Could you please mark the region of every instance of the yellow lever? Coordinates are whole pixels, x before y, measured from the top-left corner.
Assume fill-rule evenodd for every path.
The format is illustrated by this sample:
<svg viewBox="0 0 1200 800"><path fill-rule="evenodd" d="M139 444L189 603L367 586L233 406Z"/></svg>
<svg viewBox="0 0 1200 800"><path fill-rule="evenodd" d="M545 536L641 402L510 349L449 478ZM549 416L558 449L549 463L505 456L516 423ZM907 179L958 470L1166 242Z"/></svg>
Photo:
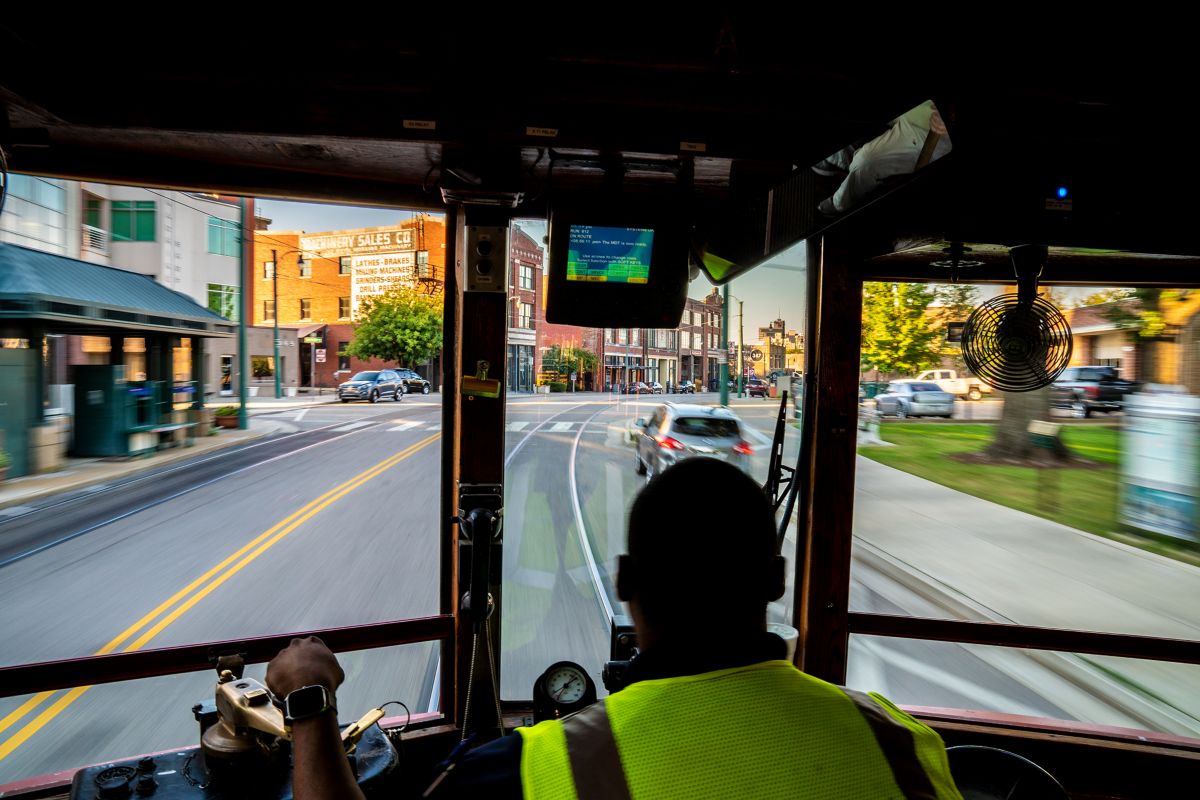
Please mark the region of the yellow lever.
<svg viewBox="0 0 1200 800"><path fill-rule="evenodd" d="M346 754L354 752L357 744L367 729L376 724L385 714L384 709L380 707L371 709L361 718L343 730L341 737Z"/></svg>

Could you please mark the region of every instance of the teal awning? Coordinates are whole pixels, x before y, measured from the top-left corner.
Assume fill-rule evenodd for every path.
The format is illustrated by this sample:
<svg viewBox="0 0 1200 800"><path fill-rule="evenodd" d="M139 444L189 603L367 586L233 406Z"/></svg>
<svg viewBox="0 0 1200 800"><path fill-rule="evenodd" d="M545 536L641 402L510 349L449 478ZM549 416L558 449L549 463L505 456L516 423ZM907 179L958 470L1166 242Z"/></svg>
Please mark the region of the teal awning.
<svg viewBox="0 0 1200 800"><path fill-rule="evenodd" d="M189 297L159 284L149 276L0 242L0 320L43 320L51 330L86 333L105 328L150 331L205 337L228 337L236 333L236 324L199 304Z"/></svg>

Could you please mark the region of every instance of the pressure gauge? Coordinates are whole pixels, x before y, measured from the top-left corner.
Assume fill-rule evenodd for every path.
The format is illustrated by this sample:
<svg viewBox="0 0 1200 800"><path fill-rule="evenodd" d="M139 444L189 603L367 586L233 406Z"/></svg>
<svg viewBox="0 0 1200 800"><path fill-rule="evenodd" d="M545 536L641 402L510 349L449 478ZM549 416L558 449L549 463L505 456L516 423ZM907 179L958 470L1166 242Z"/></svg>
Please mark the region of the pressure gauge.
<svg viewBox="0 0 1200 800"><path fill-rule="evenodd" d="M534 720L538 722L549 719L556 719L582 709L596 701L596 685L583 667L573 662L563 661L551 665L536 679L533 690Z"/></svg>

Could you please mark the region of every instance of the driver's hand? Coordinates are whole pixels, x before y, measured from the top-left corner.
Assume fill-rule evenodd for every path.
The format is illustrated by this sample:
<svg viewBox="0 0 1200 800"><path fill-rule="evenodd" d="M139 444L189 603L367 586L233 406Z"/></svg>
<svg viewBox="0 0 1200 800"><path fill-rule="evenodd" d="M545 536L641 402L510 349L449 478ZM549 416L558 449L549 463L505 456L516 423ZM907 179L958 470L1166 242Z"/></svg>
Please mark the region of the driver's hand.
<svg viewBox="0 0 1200 800"><path fill-rule="evenodd" d="M322 685L332 694L346 677L335 656L321 640L313 635L305 638L296 638L267 665L266 683L276 697L282 699L295 689L309 685Z"/></svg>

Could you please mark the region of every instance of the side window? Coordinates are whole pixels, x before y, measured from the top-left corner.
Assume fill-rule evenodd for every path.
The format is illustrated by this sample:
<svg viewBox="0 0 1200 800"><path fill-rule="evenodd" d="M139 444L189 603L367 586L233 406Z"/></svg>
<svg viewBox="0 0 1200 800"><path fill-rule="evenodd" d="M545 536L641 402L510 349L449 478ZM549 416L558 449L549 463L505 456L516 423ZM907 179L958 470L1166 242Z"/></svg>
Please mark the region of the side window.
<svg viewBox="0 0 1200 800"><path fill-rule="evenodd" d="M1070 381L1075 380L1078 372L1078 368L1066 368L1061 374L1060 380L1065 381Z"/></svg>

